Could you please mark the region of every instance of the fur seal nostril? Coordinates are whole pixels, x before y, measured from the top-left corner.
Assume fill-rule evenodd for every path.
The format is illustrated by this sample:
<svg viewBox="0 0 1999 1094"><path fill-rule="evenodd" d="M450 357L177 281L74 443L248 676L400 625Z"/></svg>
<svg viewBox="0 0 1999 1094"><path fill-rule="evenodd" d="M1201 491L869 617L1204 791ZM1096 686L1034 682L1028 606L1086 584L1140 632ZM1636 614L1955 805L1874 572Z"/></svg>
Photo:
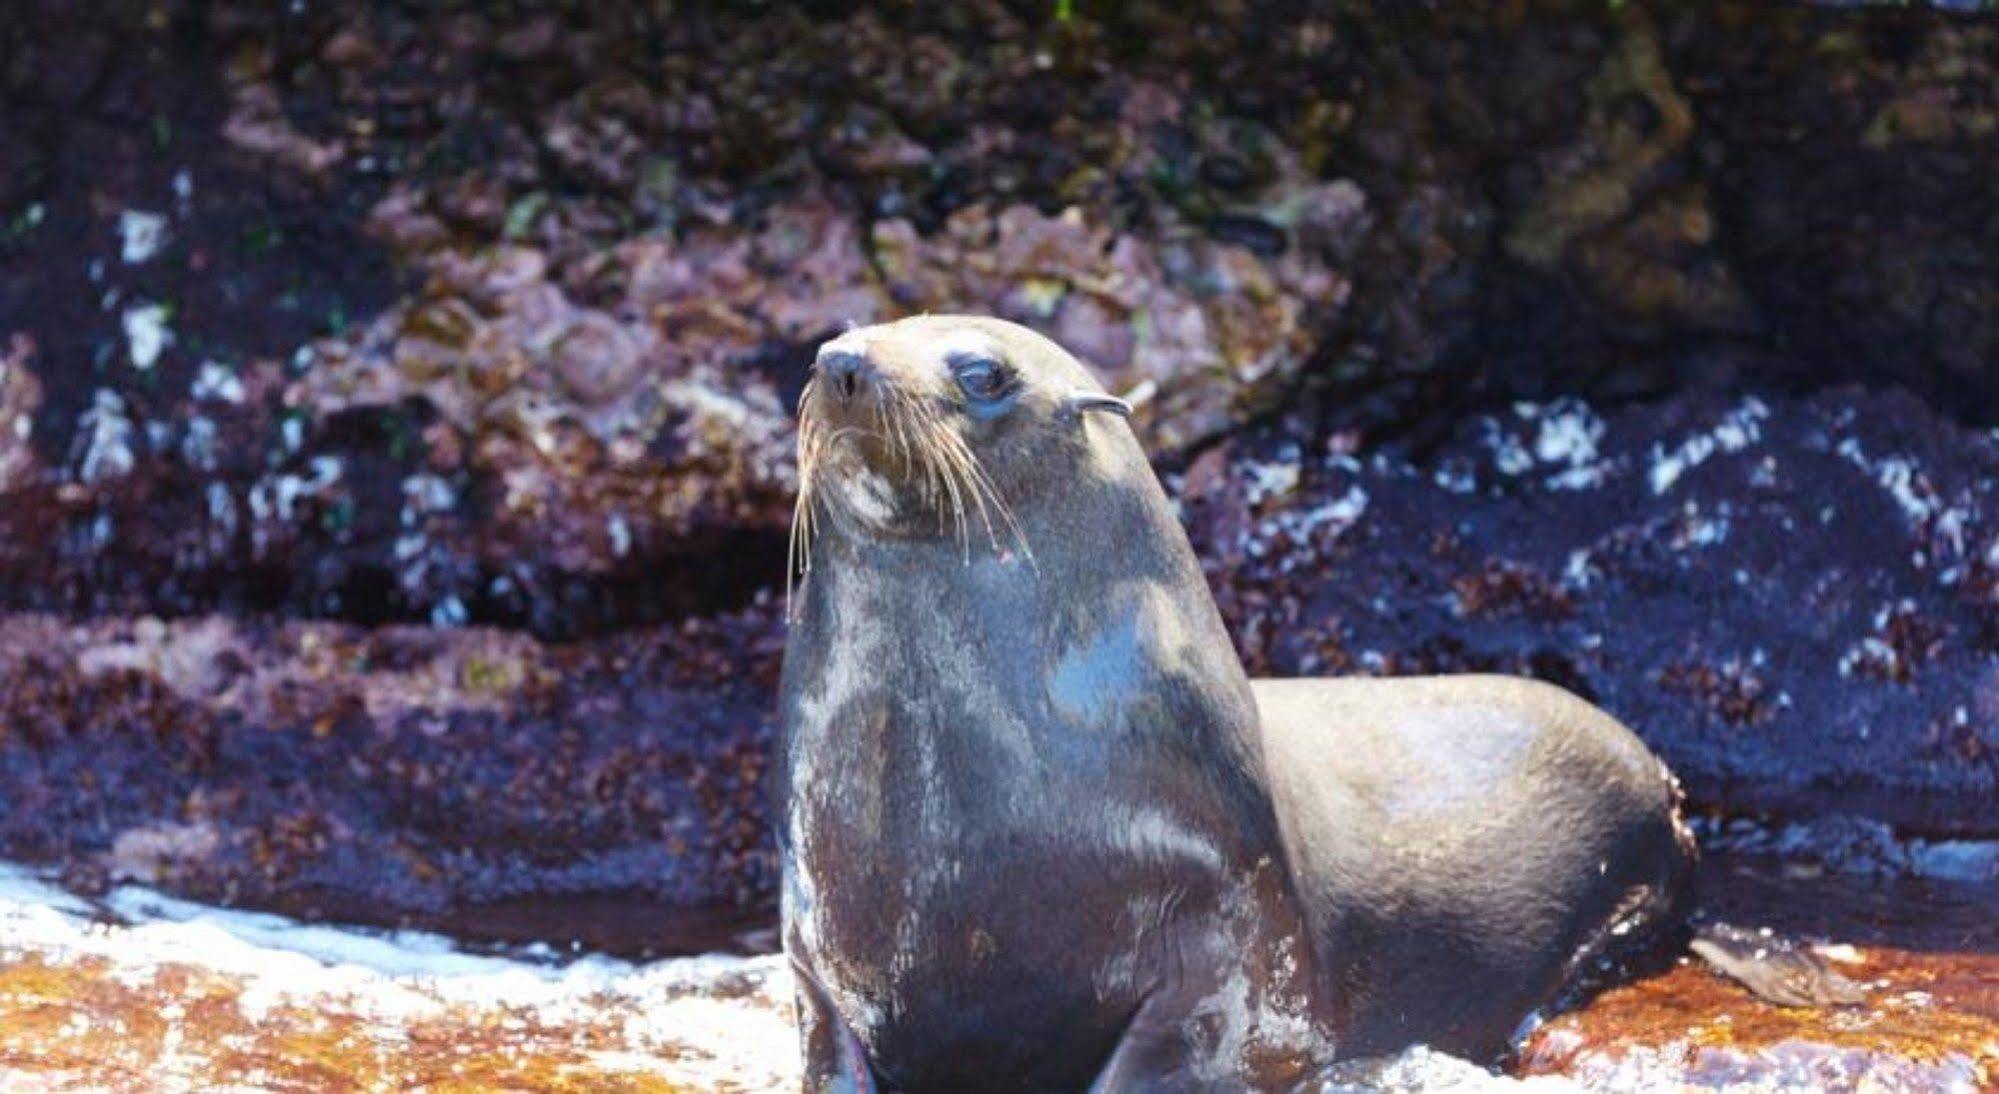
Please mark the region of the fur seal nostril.
<svg viewBox="0 0 1999 1094"><path fill-rule="evenodd" d="M821 354L817 361L817 365L842 397L850 399L856 394L868 370L868 362L862 355L849 351L834 351Z"/></svg>

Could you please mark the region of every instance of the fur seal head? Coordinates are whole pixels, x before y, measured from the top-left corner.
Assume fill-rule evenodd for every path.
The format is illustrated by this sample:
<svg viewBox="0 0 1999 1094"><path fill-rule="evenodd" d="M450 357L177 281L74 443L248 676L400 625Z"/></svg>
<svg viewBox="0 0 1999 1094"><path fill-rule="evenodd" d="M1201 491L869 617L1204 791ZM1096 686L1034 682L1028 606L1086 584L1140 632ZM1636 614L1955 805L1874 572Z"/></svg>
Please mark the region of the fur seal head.
<svg viewBox="0 0 1999 1094"><path fill-rule="evenodd" d="M1089 420L1130 415L1130 405L1106 392L1086 368L1057 344L1023 326L985 316L926 315L850 330L821 347L799 405L800 486L793 528L793 572L809 569L811 542L823 517L864 538L953 538L968 554L977 547L1032 556L1016 515L1083 476L1121 474L1142 457L1128 429L1092 430Z"/></svg>

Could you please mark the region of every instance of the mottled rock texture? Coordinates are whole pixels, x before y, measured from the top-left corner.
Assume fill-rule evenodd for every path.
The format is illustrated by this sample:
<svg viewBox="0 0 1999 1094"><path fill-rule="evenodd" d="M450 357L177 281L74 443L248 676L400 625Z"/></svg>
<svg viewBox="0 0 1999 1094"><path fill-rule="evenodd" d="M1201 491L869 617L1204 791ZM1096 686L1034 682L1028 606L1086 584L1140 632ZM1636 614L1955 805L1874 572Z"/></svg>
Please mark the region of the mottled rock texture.
<svg viewBox="0 0 1999 1094"><path fill-rule="evenodd" d="M209 900L376 924L433 923L491 940L574 939L623 951L740 946L735 930L760 919L776 879L762 801L769 703L781 646L771 611L700 621L563 648L488 629L241 623L220 618L80 624L21 614L0 621L0 847L11 857L65 863L70 882L89 888L130 880Z"/></svg>
<svg viewBox="0 0 1999 1094"><path fill-rule="evenodd" d="M1552 679L1605 706L1641 733L1681 775L1696 803L1789 816L1846 811L1926 833L1991 836L1999 827L1999 437L1945 424L1916 399L1847 389L1802 398L1694 394L1599 414L1581 402L1524 403L1468 422L1420 463L1383 451L1350 454L1275 439L1262 457L1215 448L1187 470L1181 490L1195 541L1252 672L1275 675L1505 671Z"/></svg>
<svg viewBox="0 0 1999 1094"><path fill-rule="evenodd" d="M753 778L762 761L793 468L787 419L814 342L845 325L921 310L993 311L1047 329L1125 387L1153 390L1136 424L1172 478L1246 658L1257 672L1523 670L1579 689L1630 720L1679 767L1703 808L1787 818L1840 810L1928 837L1999 835L1999 691L1992 423L1999 418L1999 142L1994 135L1999 33L1989 16L1930 7L1710 3L1227 4L1196 21L1167 4L758 5L61 3L36 0L0 26L0 599L1 620L0 853L66 863L79 880L128 872L211 898L386 920L483 908L489 934L505 900L640 893L656 907L768 910L772 885ZM495 655L525 675L466 684ZM413 673L460 681L412 698Z"/></svg>
<svg viewBox="0 0 1999 1094"><path fill-rule="evenodd" d="M17 606L104 611L275 610L361 620L484 621L568 635L738 605L773 575L753 564L782 532L792 472L782 423L812 341L844 324L919 310L993 310L1049 329L1123 385L1158 384L1141 427L1162 457L1180 460L1249 421L1304 401L1338 417L1433 432L1495 398L1660 395L1685 383L1705 342L1756 348L1754 378L1796 390L1852 379L1910 387L1965 422L1999 412L1994 107L1995 28L1985 18L1937 11L1574 3L1376 10L1366 3L1252 6L1193 24L1163 6L1111 4L1060 19L1040 5L983 3L887 13L835 4L801 10L562 4L511 16L477 6L40 5L1 37L7 177L0 185L0 331L37 387L4 400L23 450L6 462L13 555L0 570L0 599Z"/></svg>
<svg viewBox="0 0 1999 1094"><path fill-rule="evenodd" d="M1788 1009L1764 1004L1695 961L1682 961L1664 974L1611 988L1576 1011L1557 1017L1527 1036L1515 1067L1522 1075L1563 1076L1590 1090L1784 1090L1979 1091L1999 1080L1999 887L1905 883L1887 887L1835 877L1815 878L1764 859L1721 859L1703 870L1703 888L1711 911L1742 921L1760 922L1792 936L1822 939L1817 952L1843 974L1866 985L1871 997L1863 1005L1832 1010Z"/></svg>
<svg viewBox="0 0 1999 1094"><path fill-rule="evenodd" d="M1668 758L1701 808L1796 819L1837 812L1936 838L1992 836L1999 799L1999 530L1993 523L1999 440L1941 422L1913 397L1836 390L1806 399L1700 394L1598 414L1582 403L1523 404L1475 421L1420 463L1391 447L1352 454L1265 431L1214 449L1170 479L1248 667L1259 675L1516 671L1560 682L1620 714ZM638 908L669 946L717 940L714 930L767 915L775 889L761 780L782 637L781 608L768 598L745 612L559 645L492 629L234 621L226 617L73 623L33 615L1 618L0 843L11 855L65 862L81 882L131 876L205 897L374 921L419 920L506 938L551 929L630 949L650 944L628 915L597 922L594 897ZM527 898L578 903L533 923Z"/></svg>

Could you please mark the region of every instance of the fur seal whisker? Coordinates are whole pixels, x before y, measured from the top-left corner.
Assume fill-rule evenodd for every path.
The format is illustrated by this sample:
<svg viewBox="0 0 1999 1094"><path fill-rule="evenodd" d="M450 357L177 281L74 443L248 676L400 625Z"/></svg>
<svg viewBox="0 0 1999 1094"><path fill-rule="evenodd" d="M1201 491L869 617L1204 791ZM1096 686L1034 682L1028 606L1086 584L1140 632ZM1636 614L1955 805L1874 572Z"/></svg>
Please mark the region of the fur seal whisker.
<svg viewBox="0 0 1999 1094"><path fill-rule="evenodd" d="M948 515L942 511L941 505L943 485L942 474L934 462L927 459L917 460L917 453L921 447L916 440L922 428L913 399L898 388L891 388L890 392L904 449L904 470L906 474L912 464L920 463L924 477L921 489L926 504L939 509L939 533L949 529L946 520Z"/></svg>
<svg viewBox="0 0 1999 1094"><path fill-rule="evenodd" d="M937 409L897 388L894 397L909 416L912 434L922 441L917 447L924 454L926 467L937 472L948 488L963 559L968 564L971 556L970 502L978 507L979 519L986 529L989 541L998 549L997 535L992 523L985 494L989 492L972 454L959 436L948 428Z"/></svg>
<svg viewBox="0 0 1999 1094"><path fill-rule="evenodd" d="M997 512L1024 557L1031 563L1033 558L1032 550L1009 505L969 444L946 424L940 412L933 406L924 406L920 412L931 427L940 453L955 466L965 479L967 490L980 510L980 518L986 529L989 543L996 552L1002 551L997 529L992 520L992 512Z"/></svg>
<svg viewBox="0 0 1999 1094"><path fill-rule="evenodd" d="M996 552L1003 550L986 507L986 498L990 500L1026 560L1033 564L1033 552L1011 509L973 452L958 438L953 436L949 439L963 462L969 480L976 488L974 495L980 507L981 518L985 523L990 543Z"/></svg>
<svg viewBox="0 0 1999 1094"><path fill-rule="evenodd" d="M926 423L924 434L928 444L925 452L935 457L949 484L953 510L956 514L961 550L965 561L969 564L970 554L969 512L965 498L972 497L981 507L981 518L985 517L982 499L966 472L963 454L952 445L956 439L934 420Z"/></svg>
<svg viewBox="0 0 1999 1094"><path fill-rule="evenodd" d="M816 499L814 484L817 468L829 439L824 427L809 410L813 383L809 380L801 396L801 410L798 445L798 484L788 536L785 584L785 610L787 618L792 617L794 583L796 579L811 570L811 546L816 525Z"/></svg>
<svg viewBox="0 0 1999 1094"><path fill-rule="evenodd" d="M813 409L817 379L810 377L801 391L797 447L798 483L787 540L785 587L785 612L787 619L793 618L795 582L812 569L812 544L818 528L817 508L819 495L816 485L819 469L828 450L846 436L865 433L858 427L847 426L829 430Z"/></svg>

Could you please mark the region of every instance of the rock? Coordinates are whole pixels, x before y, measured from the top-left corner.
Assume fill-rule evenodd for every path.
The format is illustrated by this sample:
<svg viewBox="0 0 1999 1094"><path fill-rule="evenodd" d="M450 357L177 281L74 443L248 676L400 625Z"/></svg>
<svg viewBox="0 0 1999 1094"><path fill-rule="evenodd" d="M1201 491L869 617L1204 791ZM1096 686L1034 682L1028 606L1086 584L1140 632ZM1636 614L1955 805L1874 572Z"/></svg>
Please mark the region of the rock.
<svg viewBox="0 0 1999 1094"><path fill-rule="evenodd" d="M1316 259L1291 255L1269 263L1242 246L1186 235L1155 242L1093 225L1079 208L1050 218L1022 205L997 213L975 207L955 212L941 238L923 239L907 221L878 224L873 244L891 297L907 311L984 311L1037 327L1094 365L1115 392L1150 383L1162 392L1141 417L1141 430L1161 457L1170 457L1227 430L1232 424L1258 412L1299 381L1317 336L1345 301L1345 279Z"/></svg>
<svg viewBox="0 0 1999 1094"><path fill-rule="evenodd" d="M1434 433L1483 400L1660 397L1697 378L1686 337L1730 340L1743 383L1797 389L1849 378L1901 383L1974 424L1991 408L1989 234L1990 110L1974 92L1991 67L1991 28L1945 12L1630 5L1393 13L1358 2L1326 10L1261 9L1199 33L1158 10L1126 7L1043 20L994 3L938 9L892 26L870 13L584 11L505 24L459 6L394 12L334 3L295 13L226 4L159 17L120 7L84 29L52 16L8 39L7 81L49 93L8 97L5 132L39 183L0 241L0 335L33 338L38 474L8 473L23 549L0 570L0 605L67 610L201 612L244 608L371 621L472 619L570 635L740 605L777 575L739 563L782 534L792 470L782 426L813 341L842 326L926 308L1001 311L1068 341L1124 388L1154 381L1145 439L1175 465L1251 422L1297 408L1329 430L1399 423ZM281 381L225 410L185 398L211 367ZM113 218L136 209L164 218L147 261L126 265ZM1853 80L1818 79L1825 57L1849 59ZM150 48L167 32L201 44L194 52Z"/></svg>
<svg viewBox="0 0 1999 1094"><path fill-rule="evenodd" d="M1164 6L1082 6L1068 17L985 1L903 13L612 5L509 20L470 6L223 3L38 8L0 41L0 610L59 613L0 618L0 675L14 688L0 760L0 848L71 866L79 881L146 875L175 890L318 913L525 924L553 899L646 884L651 909L768 904L768 853L744 779L760 762L793 470L788 416L815 341L843 326L923 309L996 311L1038 326L1151 400L1137 423L1177 489L1248 662L1259 672L1521 670L1577 688L1634 722L1722 817L1819 824L1838 811L1931 874L1984 871L1999 767L1993 440L1993 27L1961 12L1812 5L1256 6L1202 23ZM316 660L328 648L353 654L351 680ZM661 824L695 850L661 851Z"/></svg>
<svg viewBox="0 0 1999 1094"><path fill-rule="evenodd" d="M1882 872L1969 876L1990 837L1999 832L1988 690L1995 671L1992 439L1941 423L1915 399L1848 391L1805 399L1702 396L1599 414L1581 402L1520 406L1471 424L1424 462L1346 442L1321 455L1277 434L1214 450L1170 481L1249 669L1259 674L1497 670L1537 675L1576 690L1626 719L1676 767L1701 810L1798 818L1850 813L1880 837ZM769 907L771 856L758 792L781 636L774 604L746 615L553 647L507 632L200 621L64 624L33 617L0 618L0 682L7 683L0 852L70 863L83 876L144 871L176 891L330 914L446 920L509 900L634 891L669 908ZM166 854L118 840L187 824L213 827L218 842L203 854ZM442 485L416 480L400 497L413 512L431 512ZM264 504L308 506L321 486L302 481ZM74 795L75 778L95 787L88 806ZM1895 827L1927 838L1895 846ZM1818 853L1768 843L1803 862Z"/></svg>
<svg viewBox="0 0 1999 1094"><path fill-rule="evenodd" d="M414 406L438 419L425 427L426 475L444 485L420 511L403 506L395 566L407 601L518 602L508 615L556 621L565 609L543 592L566 583L630 583L663 566L662 557L710 553L731 537L784 535L795 481L788 416L774 383L754 370L756 352L837 328L840 292L863 280L864 268L849 231L822 205L786 207L760 236L716 228L679 241L654 235L625 242L602 268L561 267L540 249L504 245L473 252L449 250L412 257L432 271L425 294L344 338L316 346L313 366L287 389L284 400L317 425ZM777 579L750 569L737 591ZM428 574L455 575L456 588L439 588ZM872 298L849 294L853 309L872 308Z"/></svg>
<svg viewBox="0 0 1999 1094"><path fill-rule="evenodd" d="M1498 670L1543 677L1606 706L1661 752L1702 807L1794 817L1841 811L1930 835L1999 835L1999 724L1981 712L1999 657L1998 448L1990 435L1950 426L1912 398L1844 391L1804 399L1693 396L1599 416L1584 403L1524 404L1469 424L1419 464L1382 451L1356 456L1314 453L1295 442L1190 469L1182 488L1195 543L1251 671L1274 675Z"/></svg>
<svg viewBox="0 0 1999 1094"><path fill-rule="evenodd" d="M778 1091L797 1089L798 1058L788 971L777 957L673 959L638 965L594 955L561 963L546 949L508 956L466 952L445 938L413 932L383 935L188 904L128 885L95 904L0 867L0 1085L34 1088L397 1088L458 1085L519 1090L553 1089Z"/></svg>
<svg viewBox="0 0 1999 1094"><path fill-rule="evenodd" d="M1760 1001L1697 963L1682 961L1662 974L1609 988L1581 1009L1554 1018L1529 1034L1519 1053L1519 1069L1527 1075L1567 1077L1587 1089L1848 1089L1973 1091L1988 1088L1999 1071L1999 995L1993 988L1999 960L1992 952L1993 927L1999 920L1999 891L1992 886L1869 883L1833 876L1815 879L1784 871L1769 860L1720 859L1704 866L1702 892L1711 913L1794 937L1817 938L1817 954L1869 991L1863 1005L1828 1008L1780 1008Z"/></svg>
<svg viewBox="0 0 1999 1094"><path fill-rule="evenodd" d="M1767 23L1730 11L1719 21L1682 13L1671 63L1704 125L1700 143L1715 162L1709 182L1718 231L1731 248L1731 262L1760 319L1816 366L1842 378L1890 380L1922 390L1972 423L1993 421L1999 408L1999 227L1989 180L1999 168L1999 115L1986 92L1999 77L1999 26L1974 14L1802 11ZM1840 69L1840 79L1825 79L1828 66Z"/></svg>
<svg viewBox="0 0 1999 1094"><path fill-rule="evenodd" d="M17 333L10 338L6 350L0 353L0 495L33 481L39 470L39 462L32 444L36 416L42 401L42 387L28 363L35 353L35 343L29 336Z"/></svg>
<svg viewBox="0 0 1999 1094"><path fill-rule="evenodd" d="M353 1083L390 1086L461 1083L518 1088L793 1090L798 1063L789 971L777 957L678 959L635 965L595 955L565 961L541 948L505 955L466 952L442 937L406 931L389 936L190 904L130 885L89 901L6 867L0 870L0 1080L16 1085L131 1085L167 1076L187 1086ZM1346 1061L1325 1077L1328 1091L1511 1092L1754 1089L1976 1090L1991 1085L1999 1020L1991 954L1934 949L1939 927L1974 945L1991 942L1992 893L1964 886L1916 892L1838 882L1771 879L1747 860L1710 864L1704 890L1733 916L1752 911L1778 886L1825 922L1806 925L1777 913L1778 929L1819 931L1818 954L1871 985L1861 1007L1780 1010L1691 963L1622 984L1526 1033L1511 1077L1419 1046L1390 1059ZM1885 937L1873 918L1885 910L1893 926Z"/></svg>
<svg viewBox="0 0 1999 1094"><path fill-rule="evenodd" d="M185 895L350 922L443 925L490 941L561 937L628 952L691 952L732 945L735 932L769 917L775 882L762 785L780 640L770 611L564 648L496 631L237 623L223 619L77 624L24 615L0 618L0 726L0 855L57 864L81 884L136 879ZM537 900L571 911L552 919L527 914Z"/></svg>
<svg viewBox="0 0 1999 1094"><path fill-rule="evenodd" d="M269 158L308 177L322 177L345 156L346 150L341 141L316 141L299 132L284 115L283 105L277 88L268 82L244 82L232 89L230 114L222 129L223 138L244 152Z"/></svg>

